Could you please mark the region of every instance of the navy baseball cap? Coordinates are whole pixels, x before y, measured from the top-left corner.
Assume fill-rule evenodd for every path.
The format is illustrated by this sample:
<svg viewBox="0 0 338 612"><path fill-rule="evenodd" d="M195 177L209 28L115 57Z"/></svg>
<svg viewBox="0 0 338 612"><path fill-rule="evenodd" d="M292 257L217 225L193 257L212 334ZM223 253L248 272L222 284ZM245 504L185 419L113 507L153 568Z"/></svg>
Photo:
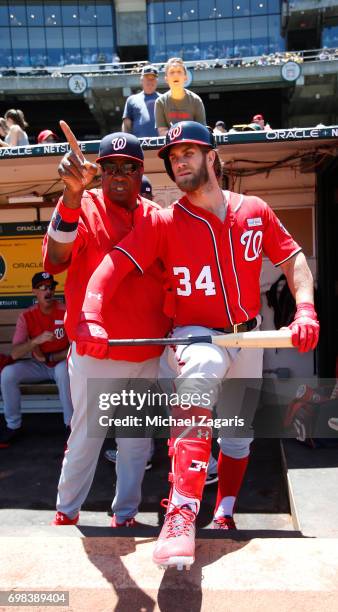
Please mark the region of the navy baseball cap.
<svg viewBox="0 0 338 612"><path fill-rule="evenodd" d="M141 146L137 137L129 133L121 132L116 132L106 136L101 140L99 150L99 155L95 162L100 162L115 156L125 157L137 161L143 165L144 155Z"/></svg>
<svg viewBox="0 0 338 612"><path fill-rule="evenodd" d="M147 176L143 174L142 178L140 191L141 195L150 196L152 196L152 186Z"/></svg>
<svg viewBox="0 0 338 612"><path fill-rule="evenodd" d="M35 274L32 278L32 288L36 288L41 284L45 283L47 281L51 281L53 287L54 286L55 287L58 283L59 282L55 281L53 275L47 272L40 272Z"/></svg>
<svg viewBox="0 0 338 612"><path fill-rule="evenodd" d="M141 74L143 76L147 74L152 74L157 77L158 77L158 71L156 67L152 65L145 65L147 66L143 66Z"/></svg>

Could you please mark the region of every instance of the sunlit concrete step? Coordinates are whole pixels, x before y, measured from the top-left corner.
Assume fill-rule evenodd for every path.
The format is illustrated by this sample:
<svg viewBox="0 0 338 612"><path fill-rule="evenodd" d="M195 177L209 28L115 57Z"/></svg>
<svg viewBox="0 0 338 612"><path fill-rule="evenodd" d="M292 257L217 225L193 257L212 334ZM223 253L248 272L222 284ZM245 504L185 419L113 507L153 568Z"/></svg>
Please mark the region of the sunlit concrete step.
<svg viewBox="0 0 338 612"><path fill-rule="evenodd" d="M0 590L44 590L69 592L69 607L57 609L75 611L92 610L96 612L116 610L120 612L178 610L184 612L214 609L218 612L243 611L303 612L336 611L338 598L338 541L334 539L273 538L236 541L228 539L197 539L196 560L189 571L159 570L151 561L154 537L107 537L101 538L89 537L73 538L70 534L75 528L63 527L60 537L51 537L47 534L34 537L14 536L1 538Z"/></svg>
<svg viewBox="0 0 338 612"><path fill-rule="evenodd" d="M300 531L304 535L308 537L329 538L338 538L338 448L324 448L312 449L300 444L294 440L283 440L282 445L283 462L287 480L291 511L295 529Z"/></svg>

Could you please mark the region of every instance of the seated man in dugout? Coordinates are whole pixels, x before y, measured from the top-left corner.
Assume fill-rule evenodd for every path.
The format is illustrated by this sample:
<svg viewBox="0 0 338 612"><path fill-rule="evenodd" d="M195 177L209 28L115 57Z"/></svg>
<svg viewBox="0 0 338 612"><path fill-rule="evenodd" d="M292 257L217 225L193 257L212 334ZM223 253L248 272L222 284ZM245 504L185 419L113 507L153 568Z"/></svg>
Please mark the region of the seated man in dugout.
<svg viewBox="0 0 338 612"><path fill-rule="evenodd" d="M54 293L57 283L52 275L46 272L39 272L32 277L32 291L36 299L37 303L20 314L17 321L12 343L11 357L15 361L3 369L1 373L1 391L4 403L5 427L0 430L0 448L7 448L18 436L22 430L21 400L20 383L32 383L44 381L55 381L57 385L63 410L65 427L69 426L73 411L71 399L67 364L66 360L69 342L65 332L64 325L65 306L54 298Z"/></svg>

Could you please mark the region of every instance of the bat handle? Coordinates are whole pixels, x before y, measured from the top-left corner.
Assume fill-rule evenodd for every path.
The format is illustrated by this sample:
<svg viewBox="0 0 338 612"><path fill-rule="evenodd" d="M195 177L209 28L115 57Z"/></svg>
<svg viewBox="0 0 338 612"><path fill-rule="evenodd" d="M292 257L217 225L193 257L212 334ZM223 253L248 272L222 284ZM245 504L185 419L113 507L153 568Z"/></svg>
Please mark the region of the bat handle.
<svg viewBox="0 0 338 612"><path fill-rule="evenodd" d="M113 347L116 346L133 346L137 347L141 346L158 345L168 346L177 345L188 345L196 343L212 343L212 336L193 336L195 337L173 338L156 338L134 339L108 339L108 345Z"/></svg>

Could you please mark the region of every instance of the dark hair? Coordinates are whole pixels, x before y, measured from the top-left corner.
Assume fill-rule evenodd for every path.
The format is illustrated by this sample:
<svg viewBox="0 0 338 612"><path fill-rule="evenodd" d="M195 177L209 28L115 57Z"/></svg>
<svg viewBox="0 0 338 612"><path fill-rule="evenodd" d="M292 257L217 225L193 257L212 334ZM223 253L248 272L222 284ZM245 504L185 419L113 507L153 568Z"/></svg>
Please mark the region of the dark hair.
<svg viewBox="0 0 338 612"><path fill-rule="evenodd" d="M18 109L10 109L6 111L5 115L5 119L11 118L17 125L19 125L22 130L25 130L28 126L27 121L26 123L25 118L22 110Z"/></svg>

